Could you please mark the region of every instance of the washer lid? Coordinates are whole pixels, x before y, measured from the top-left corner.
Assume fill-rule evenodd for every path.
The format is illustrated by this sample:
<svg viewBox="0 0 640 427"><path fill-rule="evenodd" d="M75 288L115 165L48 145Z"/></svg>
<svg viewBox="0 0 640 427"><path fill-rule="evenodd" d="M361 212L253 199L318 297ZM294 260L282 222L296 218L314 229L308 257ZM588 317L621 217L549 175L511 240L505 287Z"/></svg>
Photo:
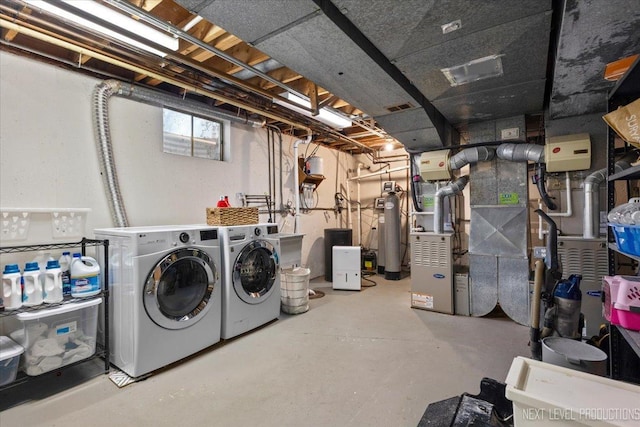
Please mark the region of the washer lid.
<svg viewBox="0 0 640 427"><path fill-rule="evenodd" d="M210 308L211 297L218 278L218 274L214 263L207 253L199 249L186 247L178 249L166 255L154 266L147 276L144 287L143 303L149 317L159 326L169 329L181 329L186 328L194 324L204 317Z"/></svg>

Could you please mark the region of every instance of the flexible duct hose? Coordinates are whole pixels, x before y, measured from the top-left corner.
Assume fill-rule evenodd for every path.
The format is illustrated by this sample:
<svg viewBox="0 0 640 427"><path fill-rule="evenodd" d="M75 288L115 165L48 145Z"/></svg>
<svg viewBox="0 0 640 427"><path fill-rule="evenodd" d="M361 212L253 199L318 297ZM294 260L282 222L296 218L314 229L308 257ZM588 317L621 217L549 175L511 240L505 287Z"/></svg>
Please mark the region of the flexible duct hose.
<svg viewBox="0 0 640 427"><path fill-rule="evenodd" d="M469 180L469 176L462 176L452 183L436 191L434 198L434 233L442 234L444 230L444 218L443 197L454 195L462 192Z"/></svg>
<svg viewBox="0 0 640 427"><path fill-rule="evenodd" d="M607 179L607 167L594 172L586 177L584 181L584 200L583 223L583 238L588 239L597 238L599 235L599 190L600 184ZM627 160L623 159L616 162L614 168L615 174L631 167Z"/></svg>
<svg viewBox="0 0 640 427"><path fill-rule="evenodd" d="M121 83L115 80L106 80L95 87L93 95L93 117L95 126L94 130L97 149L101 171L109 204L111 214L114 225L118 227L128 227L128 221L123 202L119 186L112 149L110 132L109 128L108 101L113 94L121 90Z"/></svg>
<svg viewBox="0 0 640 427"><path fill-rule="evenodd" d="M493 159L496 151L491 147L472 147L460 151L449 159L450 170L458 170L468 164L473 164L482 161L489 161Z"/></svg>

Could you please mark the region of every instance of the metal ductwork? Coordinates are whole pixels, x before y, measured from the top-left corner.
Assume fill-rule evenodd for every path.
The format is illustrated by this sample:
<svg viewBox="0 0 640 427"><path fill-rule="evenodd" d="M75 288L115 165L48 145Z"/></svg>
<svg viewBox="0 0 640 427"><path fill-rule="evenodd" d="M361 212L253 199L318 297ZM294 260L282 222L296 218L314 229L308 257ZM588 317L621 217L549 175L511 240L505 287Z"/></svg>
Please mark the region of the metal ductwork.
<svg viewBox="0 0 640 427"><path fill-rule="evenodd" d="M601 183L607 180L607 167L594 172L586 177L584 181L584 196L583 227L583 238L587 239L591 239L599 237L599 227L600 223L599 214L599 188ZM616 162L614 168L615 174L631 167L630 163L623 159Z"/></svg>
<svg viewBox="0 0 640 427"><path fill-rule="evenodd" d="M481 161L490 161L494 158L495 150L490 147L472 147L460 151L449 159L450 170L457 170L469 164L474 164Z"/></svg>
<svg viewBox="0 0 640 427"><path fill-rule="evenodd" d="M532 144L524 144L506 143L499 146L496 151L498 158L509 161L513 161L517 162L522 161L530 161L536 163L541 163L545 162L544 151L544 146Z"/></svg>
<svg viewBox="0 0 640 427"><path fill-rule="evenodd" d="M352 4L346 9L335 2L320 0L306 0L270 2L253 2L250 8L243 2L233 2L176 0L184 7L223 28L272 58L361 110L377 121L380 126L408 149L418 152L428 149L457 144L459 140L459 133L440 112L376 44L370 41L371 34L365 34L350 20L371 7L363 5Z"/></svg>
<svg viewBox="0 0 640 427"><path fill-rule="evenodd" d="M113 222L116 227L128 227L129 223L120 189L112 147L109 125L108 102L112 95L124 97L155 106L172 108L198 115L205 118L222 119L251 125L255 127L262 127L264 122L260 120L245 119L234 115L226 111L214 108L192 100L178 98L169 94L114 80L106 80L97 85L94 90L93 99L93 116L95 127L95 137L101 170Z"/></svg>
<svg viewBox="0 0 640 427"><path fill-rule="evenodd" d="M443 201L444 197L459 194L464 189L469 180L468 176L462 176L452 183L437 190L434 196L434 233L442 234L444 230L444 212Z"/></svg>

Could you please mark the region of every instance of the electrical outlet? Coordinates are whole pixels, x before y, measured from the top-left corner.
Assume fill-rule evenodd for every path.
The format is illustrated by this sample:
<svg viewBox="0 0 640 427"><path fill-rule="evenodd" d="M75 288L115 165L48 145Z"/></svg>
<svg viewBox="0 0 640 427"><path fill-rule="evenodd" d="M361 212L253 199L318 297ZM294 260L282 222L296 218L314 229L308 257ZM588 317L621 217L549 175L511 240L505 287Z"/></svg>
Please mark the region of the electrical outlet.
<svg viewBox="0 0 640 427"><path fill-rule="evenodd" d="M502 129L501 132L501 140L519 139L519 128L508 128L506 129Z"/></svg>

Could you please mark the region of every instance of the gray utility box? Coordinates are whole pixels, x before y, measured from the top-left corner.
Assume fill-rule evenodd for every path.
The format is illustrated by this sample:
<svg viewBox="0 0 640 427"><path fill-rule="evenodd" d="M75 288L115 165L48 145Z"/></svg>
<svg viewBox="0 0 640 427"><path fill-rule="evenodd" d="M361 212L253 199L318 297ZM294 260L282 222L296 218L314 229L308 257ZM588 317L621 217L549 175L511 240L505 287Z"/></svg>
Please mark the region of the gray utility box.
<svg viewBox="0 0 640 427"><path fill-rule="evenodd" d="M455 314L458 315L470 316L470 308L469 277L468 273L455 273Z"/></svg>

